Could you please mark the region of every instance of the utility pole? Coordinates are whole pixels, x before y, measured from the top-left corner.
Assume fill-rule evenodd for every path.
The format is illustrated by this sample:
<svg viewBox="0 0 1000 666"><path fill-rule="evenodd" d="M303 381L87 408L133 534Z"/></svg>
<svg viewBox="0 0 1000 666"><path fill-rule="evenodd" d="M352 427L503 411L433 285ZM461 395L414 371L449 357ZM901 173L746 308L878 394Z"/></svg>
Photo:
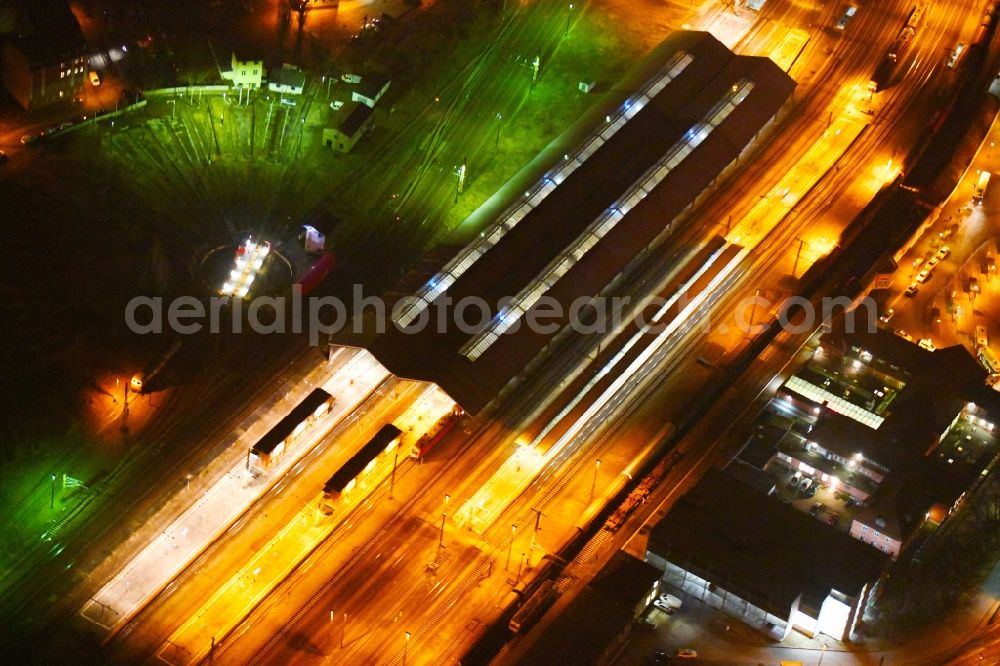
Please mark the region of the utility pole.
<svg viewBox="0 0 1000 666"><path fill-rule="evenodd" d="M799 244L797 250L795 258L793 265L792 275L793 279L796 277L797 267L800 257L804 243L804 239L796 238Z"/></svg>
<svg viewBox="0 0 1000 666"><path fill-rule="evenodd" d="M570 27L572 12L574 6L573 2L569 4L569 9L567 14L567 18L564 36L568 36L568 34Z"/></svg>
<svg viewBox="0 0 1000 666"><path fill-rule="evenodd" d="M498 147L499 143L501 129L502 119L502 114L497 112L496 117L497 121L498 119L495 147Z"/></svg>
<svg viewBox="0 0 1000 666"><path fill-rule="evenodd" d="M56 474L52 472L51 477L51 484L50 505L50 509L54 511L54 502L55 488Z"/></svg>
<svg viewBox="0 0 1000 666"><path fill-rule="evenodd" d="M405 634L405 638L402 663L405 666L406 662L408 647L409 642L411 637L411 634L408 630Z"/></svg>
<svg viewBox="0 0 1000 666"><path fill-rule="evenodd" d="M601 463L600 459L595 460L595 467L594 474L590 491L590 496L588 502L588 504L593 501L596 485L596 483Z"/></svg>

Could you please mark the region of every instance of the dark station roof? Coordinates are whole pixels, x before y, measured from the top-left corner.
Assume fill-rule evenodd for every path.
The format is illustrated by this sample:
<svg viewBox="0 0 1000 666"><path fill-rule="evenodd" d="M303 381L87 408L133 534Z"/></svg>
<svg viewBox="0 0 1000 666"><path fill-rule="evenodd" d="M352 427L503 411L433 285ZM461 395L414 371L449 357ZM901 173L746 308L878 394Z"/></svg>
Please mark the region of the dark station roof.
<svg viewBox="0 0 1000 666"><path fill-rule="evenodd" d="M254 445L253 450L258 453L270 454L278 444L286 439L293 431L299 425L321 405L331 397L324 389L316 388L286 416L276 424Z"/></svg>
<svg viewBox="0 0 1000 666"><path fill-rule="evenodd" d="M8 40L23 53L32 67L46 67L83 56L86 51L86 41L74 14L66 0L13 0L12 4L15 17L13 23L15 29Z"/></svg>
<svg viewBox="0 0 1000 666"><path fill-rule="evenodd" d="M719 470L711 470L694 488L680 498L664 519L651 530L648 550L779 617L787 618L793 602L801 595L808 600L821 600L833 591L854 597L868 584L877 579L886 560L885 555L845 533L756 490L747 484Z"/></svg>
<svg viewBox="0 0 1000 666"><path fill-rule="evenodd" d="M353 479L395 439L400 436L402 431L391 423L383 425L371 440L339 469L326 483L323 490L325 494L341 493L347 484Z"/></svg>
<svg viewBox="0 0 1000 666"><path fill-rule="evenodd" d="M435 382L470 413L479 411L499 394L568 322L569 307L576 298L596 296L730 164L777 112L794 89L794 82L768 59L735 55L707 32L678 31L671 34L653 53L645 65L655 74L574 152L555 165L525 198L517 201L416 294L425 294L445 276L451 287L422 309L429 322L445 321L446 327L425 325L420 332L402 331L390 321L384 333L369 332L361 342L396 376ZM519 324L539 311L532 305L517 326L505 332L473 360L465 353L480 331L456 325L456 308L442 304L446 296L453 304L472 296L489 305L491 318L497 314L501 299L512 299L537 284L558 258L583 238L599 218L618 208L626 214L544 289L544 295L560 304L561 315L540 320L553 325L544 333ZM644 196L632 198L632 188L654 172L653 168L680 149L695 146L666 173ZM471 265L455 271L477 247L482 251ZM466 308L464 321L480 320L479 308ZM728 114L711 129L708 124L728 104ZM594 150L597 134L607 139Z"/></svg>

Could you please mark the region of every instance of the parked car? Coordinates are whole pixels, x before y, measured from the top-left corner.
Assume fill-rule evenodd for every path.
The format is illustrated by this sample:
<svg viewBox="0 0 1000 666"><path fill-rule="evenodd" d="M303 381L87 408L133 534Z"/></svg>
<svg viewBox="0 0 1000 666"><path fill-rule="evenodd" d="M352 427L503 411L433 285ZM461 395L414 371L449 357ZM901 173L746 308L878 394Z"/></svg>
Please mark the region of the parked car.
<svg viewBox="0 0 1000 666"><path fill-rule="evenodd" d="M940 259L946 258L950 253L950 248L947 246L942 246L938 251L936 256Z"/></svg>
<svg viewBox="0 0 1000 666"><path fill-rule="evenodd" d="M823 506L821 502L817 502L812 505L809 511L810 515L817 516L821 511Z"/></svg>
<svg viewBox="0 0 1000 666"><path fill-rule="evenodd" d="M818 484L812 484L803 491L803 497L807 499L812 498L816 493L818 488Z"/></svg>
<svg viewBox="0 0 1000 666"><path fill-rule="evenodd" d="M831 525L837 525L839 521L839 512L832 512L827 521Z"/></svg>
<svg viewBox="0 0 1000 666"><path fill-rule="evenodd" d="M360 75L347 73L341 75L341 80L346 83L350 83L354 84L356 83L360 83L362 77Z"/></svg>
<svg viewBox="0 0 1000 666"><path fill-rule="evenodd" d="M645 663L649 666L661 666L669 664L672 662L672 658L665 652L661 651L657 651L648 656Z"/></svg>
<svg viewBox="0 0 1000 666"><path fill-rule="evenodd" d="M920 283L925 283L930 279L931 275L931 271L926 269L919 272L916 277L916 281Z"/></svg>
<svg viewBox="0 0 1000 666"><path fill-rule="evenodd" d="M330 103L330 108L335 111L340 109L344 106L344 102L340 100L335 100L331 102Z"/></svg>
<svg viewBox="0 0 1000 666"><path fill-rule="evenodd" d="M659 598L653 601L653 605L657 608L663 611L669 615L671 615L674 613L675 607L669 604L664 600Z"/></svg>
<svg viewBox="0 0 1000 666"><path fill-rule="evenodd" d="M904 292L904 295L911 298L915 296L918 292L918 285L915 283L911 283Z"/></svg>
<svg viewBox="0 0 1000 666"><path fill-rule="evenodd" d="M101 78L98 72L91 70L88 73L89 82L93 86L98 88L101 84Z"/></svg>
<svg viewBox="0 0 1000 666"><path fill-rule="evenodd" d="M675 654L677 658L691 659L695 659L699 656L695 649L689 648L683 648L677 650Z"/></svg>
<svg viewBox="0 0 1000 666"><path fill-rule="evenodd" d="M888 323L890 319L891 319L895 312L893 308L889 308L879 317L880 321L885 322L883 323Z"/></svg>
<svg viewBox="0 0 1000 666"><path fill-rule="evenodd" d="M20 137L20 143L26 145L33 143L38 139L38 135L29 134L25 134Z"/></svg>
<svg viewBox="0 0 1000 666"><path fill-rule="evenodd" d="M928 270L932 270L939 263L940 259L935 255L929 259L925 265Z"/></svg>

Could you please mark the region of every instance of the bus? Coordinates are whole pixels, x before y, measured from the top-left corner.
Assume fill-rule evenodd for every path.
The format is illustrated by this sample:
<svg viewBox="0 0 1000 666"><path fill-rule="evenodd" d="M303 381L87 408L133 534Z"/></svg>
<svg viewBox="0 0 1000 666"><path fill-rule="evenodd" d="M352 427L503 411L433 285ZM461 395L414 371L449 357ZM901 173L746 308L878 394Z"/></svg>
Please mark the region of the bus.
<svg viewBox="0 0 1000 666"><path fill-rule="evenodd" d="M991 173L985 170L982 170L977 181L972 199L972 203L975 205L982 205L986 189L991 177Z"/></svg>
<svg viewBox="0 0 1000 666"><path fill-rule="evenodd" d="M416 459L421 459L439 442L449 433L464 413L462 409L456 405L453 410L447 413L433 425L431 429L417 440L413 445L410 451L410 457Z"/></svg>

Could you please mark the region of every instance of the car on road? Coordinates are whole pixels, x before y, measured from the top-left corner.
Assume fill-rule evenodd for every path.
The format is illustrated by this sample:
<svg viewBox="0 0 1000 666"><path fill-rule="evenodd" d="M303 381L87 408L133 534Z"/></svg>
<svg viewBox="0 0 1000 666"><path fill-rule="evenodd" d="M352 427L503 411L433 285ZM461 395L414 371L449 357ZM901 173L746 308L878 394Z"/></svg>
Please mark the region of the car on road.
<svg viewBox="0 0 1000 666"><path fill-rule="evenodd" d="M925 265L928 270L932 270L939 263L940 259L935 255L929 259Z"/></svg>
<svg viewBox="0 0 1000 666"><path fill-rule="evenodd" d="M101 78L98 72L91 69L88 73L88 78L91 85L98 88L101 84Z"/></svg>
<svg viewBox="0 0 1000 666"><path fill-rule="evenodd" d="M857 13L857 6L853 5L849 5L839 20L835 27L836 29L841 31L845 30L852 17Z"/></svg>
<svg viewBox="0 0 1000 666"><path fill-rule="evenodd" d="M916 281L920 283L925 283L930 279L931 275L931 270L923 270L918 273L916 277Z"/></svg>
<svg viewBox="0 0 1000 666"><path fill-rule="evenodd" d="M911 298L915 296L918 292L918 287L916 283L911 283L904 292L904 295Z"/></svg>
<svg viewBox="0 0 1000 666"><path fill-rule="evenodd" d="M951 252L949 246L942 246L938 251L936 256L942 260L948 256Z"/></svg>
<svg viewBox="0 0 1000 666"><path fill-rule="evenodd" d="M895 332L898 336L903 338L908 341L912 341L913 337L903 329L900 329Z"/></svg>
<svg viewBox="0 0 1000 666"><path fill-rule="evenodd" d="M335 111L340 109L344 106L344 102L340 100L335 100L330 102L330 108Z"/></svg>
<svg viewBox="0 0 1000 666"><path fill-rule="evenodd" d="M691 659L696 659L698 655L697 651L691 648L683 648L677 650L675 654L676 658Z"/></svg>
<svg viewBox="0 0 1000 666"><path fill-rule="evenodd" d="M893 316L895 312L893 308L889 308L879 317L880 321L885 322L883 323L888 323Z"/></svg>
<svg viewBox="0 0 1000 666"><path fill-rule="evenodd" d="M354 84L356 83L360 83L362 77L360 75L347 73L341 75L341 80L346 83L350 83Z"/></svg>
<svg viewBox="0 0 1000 666"><path fill-rule="evenodd" d="M26 145L33 143L38 140L38 136L33 134L25 134L20 137L20 143Z"/></svg>
<svg viewBox="0 0 1000 666"><path fill-rule="evenodd" d="M812 505L809 511L810 515L817 516L821 511L823 506L821 502L817 502Z"/></svg>
<svg viewBox="0 0 1000 666"><path fill-rule="evenodd" d="M648 656L645 662L647 666L661 666L669 664L672 662L672 658L665 652L661 651L656 651Z"/></svg>

